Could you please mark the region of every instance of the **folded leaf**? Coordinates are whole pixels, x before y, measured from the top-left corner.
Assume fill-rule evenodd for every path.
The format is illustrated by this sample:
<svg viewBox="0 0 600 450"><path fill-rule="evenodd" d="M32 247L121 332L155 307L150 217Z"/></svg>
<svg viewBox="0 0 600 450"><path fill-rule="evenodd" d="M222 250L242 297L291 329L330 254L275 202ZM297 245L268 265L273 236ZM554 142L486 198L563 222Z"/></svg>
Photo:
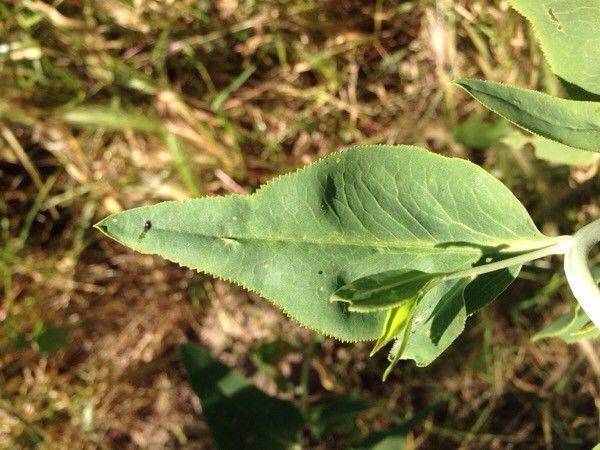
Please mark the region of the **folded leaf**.
<svg viewBox="0 0 600 450"><path fill-rule="evenodd" d="M96 226L107 235L140 252L158 254L172 261L235 282L268 298L305 326L344 340L377 339L385 317L384 312L352 314L344 303L328 301L335 291L354 280L377 273L408 268L431 273L453 272L469 268L487 258L545 247L554 243L538 231L524 208L506 187L479 167L466 161L443 157L415 147L403 146L370 146L352 148L325 158L298 172L278 178L251 195L234 195L165 203L130 210L110 216Z"/></svg>
<svg viewBox="0 0 600 450"><path fill-rule="evenodd" d="M598 38L598 29L600 22L600 8L597 0L509 0L515 9L530 21L539 39L546 58L555 73L566 80L592 93L600 94L600 49Z"/></svg>
<svg viewBox="0 0 600 450"><path fill-rule="evenodd" d="M268 449L285 450L299 445L300 433L304 423L301 413L292 403L272 397L260 390L237 372L220 362L199 346L191 344L183 344L180 349L182 360L189 383L201 400L203 416L209 427L217 448L223 450L253 449L258 450Z"/></svg>
<svg viewBox="0 0 600 450"><path fill-rule="evenodd" d="M332 295L331 300L349 303L349 310L355 312L370 312L400 306L405 303L410 303L421 297L424 292L443 276L443 274L428 273L415 270L396 270L370 275L354 281L340 288Z"/></svg>
<svg viewBox="0 0 600 450"><path fill-rule="evenodd" d="M397 338L407 325L410 316L416 301L416 298L415 300L403 303L402 305L388 310L381 334L374 346L370 354L371 357L391 341Z"/></svg>
<svg viewBox="0 0 600 450"><path fill-rule="evenodd" d="M533 133L577 149L600 152L600 103L595 102L568 100L555 97L536 91L512 87L501 83L469 79L464 79L454 81L486 107L519 126Z"/></svg>
<svg viewBox="0 0 600 450"><path fill-rule="evenodd" d="M445 280L439 289L433 289L436 285L414 301L404 303L401 307L390 309L380 337L370 355L372 355L393 339L397 339L390 353L390 364L384 374L384 381L395 365L402 359L413 359L420 365L427 365L440 355L463 331L466 318L492 301L512 283L521 269L520 265L480 275L474 279L466 278Z"/></svg>

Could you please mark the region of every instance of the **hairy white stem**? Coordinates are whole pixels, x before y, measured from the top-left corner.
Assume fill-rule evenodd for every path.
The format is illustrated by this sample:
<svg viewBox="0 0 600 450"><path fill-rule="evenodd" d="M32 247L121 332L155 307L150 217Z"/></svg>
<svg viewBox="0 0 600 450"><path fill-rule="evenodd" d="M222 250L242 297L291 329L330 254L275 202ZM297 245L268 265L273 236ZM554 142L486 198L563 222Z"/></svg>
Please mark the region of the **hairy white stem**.
<svg viewBox="0 0 600 450"><path fill-rule="evenodd" d="M591 250L596 244L600 243L600 218L583 227L573 235L573 239L569 249L565 254L564 268L569 285L575 297L583 309L597 328L600 328L600 290L591 273L588 263L588 256Z"/></svg>
<svg viewBox="0 0 600 450"><path fill-rule="evenodd" d="M447 280L460 278L473 277L518 265L522 265L523 263L547 256L565 254L571 246L572 236L560 236L551 240L555 243L539 249L530 251L517 256L490 263L485 264L461 271L448 274L443 278Z"/></svg>

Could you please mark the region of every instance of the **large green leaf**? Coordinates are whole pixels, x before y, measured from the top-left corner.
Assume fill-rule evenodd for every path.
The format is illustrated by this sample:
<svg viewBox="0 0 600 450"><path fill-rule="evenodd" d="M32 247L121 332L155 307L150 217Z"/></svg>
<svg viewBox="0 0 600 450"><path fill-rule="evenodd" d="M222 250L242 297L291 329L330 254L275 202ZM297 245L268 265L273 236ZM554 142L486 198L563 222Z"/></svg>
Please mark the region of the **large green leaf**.
<svg viewBox="0 0 600 450"><path fill-rule="evenodd" d="M487 257L500 258L511 253L545 247L554 243L538 231L523 207L507 188L476 165L463 160L446 158L415 147L403 146L370 146L352 148L325 158L298 172L278 178L251 195L234 195L165 203L130 210L110 216L97 225L107 235L140 252L158 254L172 261L235 282L268 298L305 326L345 340L377 339L386 313L351 313L343 303L329 301L330 296L339 288L359 278L382 272L407 268L433 273L463 270L484 262Z"/></svg>
<svg viewBox="0 0 600 450"><path fill-rule="evenodd" d="M462 79L455 82L488 108L528 131L577 149L600 152L600 103L596 102L568 100L555 97L537 91L518 88L495 82L470 79Z"/></svg>
<svg viewBox="0 0 600 450"><path fill-rule="evenodd" d="M289 402L272 397L261 391L238 373L214 358L200 346L185 343L181 348L181 357L189 383L201 400L203 416L211 431L217 448L224 450L253 449L258 450L280 450L297 448L304 421L301 414L295 406Z"/></svg>
<svg viewBox="0 0 600 450"><path fill-rule="evenodd" d="M593 93L600 94L600 36L598 31L600 27L600 9L598 0L510 0L515 9L530 21L539 39L547 60L556 74L571 83Z"/></svg>

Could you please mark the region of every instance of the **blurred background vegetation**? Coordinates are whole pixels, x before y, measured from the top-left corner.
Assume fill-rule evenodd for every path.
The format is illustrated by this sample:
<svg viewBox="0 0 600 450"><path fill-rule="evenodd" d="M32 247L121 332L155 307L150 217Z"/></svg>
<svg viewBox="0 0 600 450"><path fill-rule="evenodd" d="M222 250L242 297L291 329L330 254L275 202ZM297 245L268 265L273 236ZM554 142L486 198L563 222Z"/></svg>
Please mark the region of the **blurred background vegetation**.
<svg viewBox="0 0 600 450"><path fill-rule="evenodd" d="M531 342L530 337L542 325L575 307L555 259L525 267L515 285L491 306L470 320L466 333L429 368L402 363L384 385L380 380L386 355L368 359L369 343L346 344L313 335L290 321L271 304L239 288L152 257L136 254L101 236L90 227L106 214L141 205L193 196L251 192L263 182L349 145L371 143L414 143L440 153L471 159L503 181L528 208L538 226L547 234L567 234L600 214L598 160L578 166L555 165L536 159L530 142L509 125L488 113L446 82L456 77L474 76L557 93L561 87L547 68L529 27L503 0L336 0L3 0L0 11L0 448L212 448L200 406L184 379L176 349L181 341L196 341L271 394L293 401L307 409L343 396L358 396L370 406L353 415L351 428L305 435L305 448L342 448L351 437L381 430L433 404L443 404L413 432L409 445L418 449L451 448L587 448L599 440L600 368L596 343L584 340L572 347L556 339Z"/></svg>

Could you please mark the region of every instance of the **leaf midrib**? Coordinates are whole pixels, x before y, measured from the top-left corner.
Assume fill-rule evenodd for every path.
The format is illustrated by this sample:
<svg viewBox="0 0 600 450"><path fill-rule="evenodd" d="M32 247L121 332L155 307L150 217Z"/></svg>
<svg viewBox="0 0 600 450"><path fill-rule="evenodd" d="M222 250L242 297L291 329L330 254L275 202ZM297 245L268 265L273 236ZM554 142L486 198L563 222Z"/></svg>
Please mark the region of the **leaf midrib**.
<svg viewBox="0 0 600 450"><path fill-rule="evenodd" d="M153 226L151 231L173 234L182 234L192 236L216 239L227 239L235 241L251 241L276 242L325 246L339 246L356 247L377 248L439 250L443 252L451 248L455 253L472 253L483 250L479 246L486 247L497 245L507 245L508 243L519 244L540 244L534 245L518 246L518 250L513 248L513 251L525 251L528 249L538 249L552 245L550 242L551 238L543 237L539 239L522 239L512 240L508 239L500 240L492 240L482 243L473 243L471 248L460 248L469 246L458 245L454 246L449 245L453 241L434 242L422 241L368 241L350 240L336 241L315 239L314 237L308 238L291 238L280 236L225 236L204 234L195 232L167 229ZM510 250L510 247L502 249L503 250ZM448 245L443 247L438 244ZM461 240L457 238L457 243Z"/></svg>

